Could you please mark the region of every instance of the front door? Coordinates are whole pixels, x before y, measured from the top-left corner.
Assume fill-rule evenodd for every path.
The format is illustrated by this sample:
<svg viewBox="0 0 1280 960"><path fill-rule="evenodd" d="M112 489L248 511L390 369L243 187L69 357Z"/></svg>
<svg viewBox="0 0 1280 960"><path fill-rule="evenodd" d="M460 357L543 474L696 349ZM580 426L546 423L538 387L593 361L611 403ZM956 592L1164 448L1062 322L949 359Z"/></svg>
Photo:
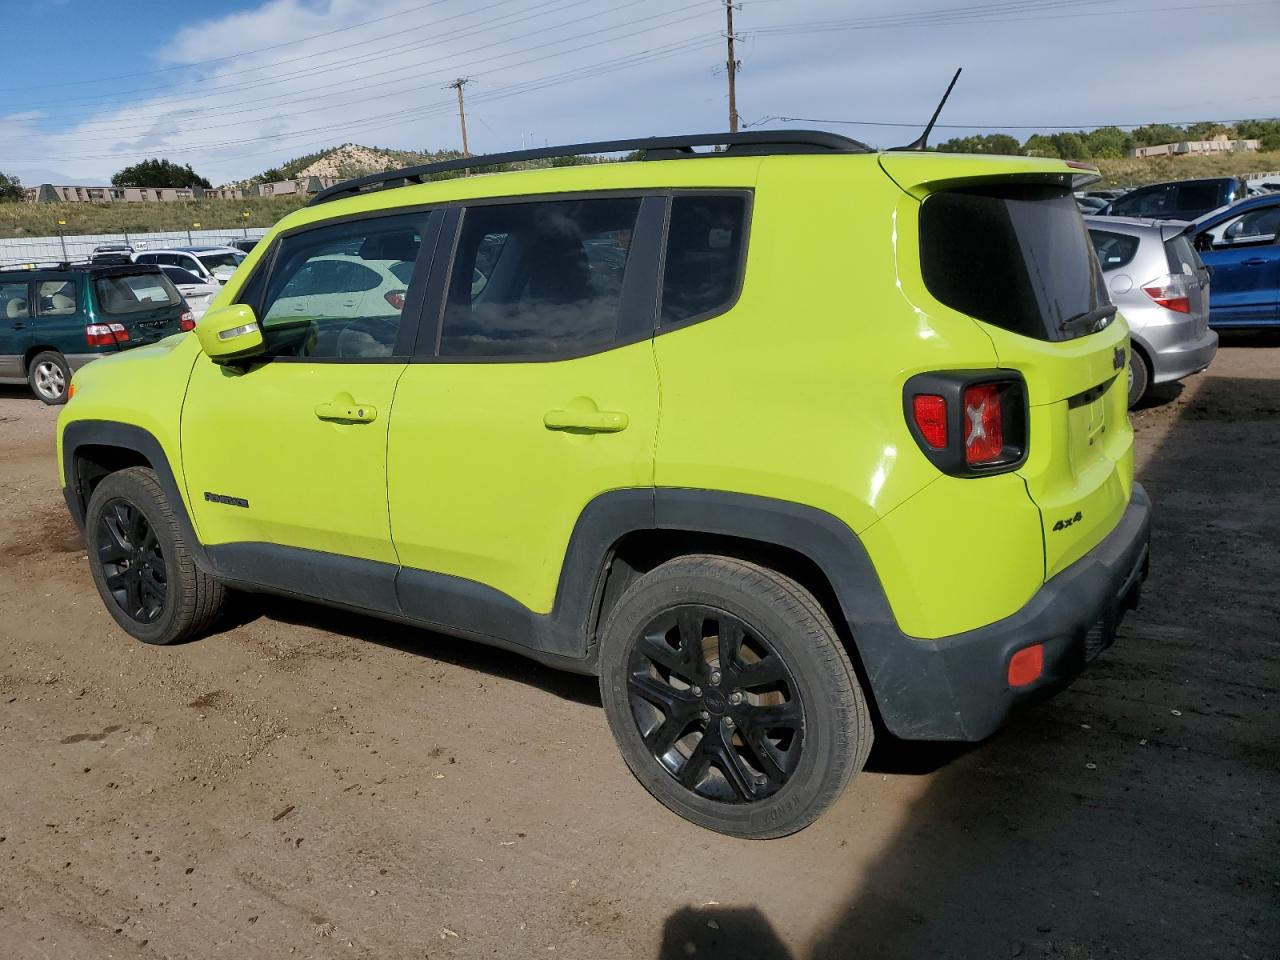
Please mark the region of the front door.
<svg viewBox="0 0 1280 960"><path fill-rule="evenodd" d="M265 357L246 366L220 365L201 357L192 373L182 417L183 453L188 496L199 533L223 575L374 610L391 608L397 557L390 538L386 483L386 451L392 401L413 343L426 269L417 264L429 218L424 213L348 221L284 236L269 277L252 276L241 296L259 315L266 346ZM392 270L409 277L407 298L365 297L367 291L381 287ZM311 290L320 272L330 281L340 271L349 289ZM293 309L300 300L311 305L302 315Z"/></svg>
<svg viewBox="0 0 1280 960"><path fill-rule="evenodd" d="M1258 206L1213 225L1201 233L1202 258L1213 270L1210 286L1211 308L1210 323L1217 326L1268 324L1280 323L1280 244L1276 241L1280 228L1280 199L1273 205Z"/></svg>
<svg viewBox="0 0 1280 960"><path fill-rule="evenodd" d="M423 328L418 357L401 378L390 432L388 484L393 535L402 566L398 595L404 613L430 621L438 615L436 588L466 592L478 584L504 594L535 614L552 610L568 540L586 504L606 491L652 487L658 393L652 342L658 244L665 201L662 197L614 196L597 198L477 204L464 211L437 329Z"/></svg>
<svg viewBox="0 0 1280 960"><path fill-rule="evenodd" d="M0 381L24 379L23 356L31 322L30 285L26 280L15 281L5 280L0 282Z"/></svg>

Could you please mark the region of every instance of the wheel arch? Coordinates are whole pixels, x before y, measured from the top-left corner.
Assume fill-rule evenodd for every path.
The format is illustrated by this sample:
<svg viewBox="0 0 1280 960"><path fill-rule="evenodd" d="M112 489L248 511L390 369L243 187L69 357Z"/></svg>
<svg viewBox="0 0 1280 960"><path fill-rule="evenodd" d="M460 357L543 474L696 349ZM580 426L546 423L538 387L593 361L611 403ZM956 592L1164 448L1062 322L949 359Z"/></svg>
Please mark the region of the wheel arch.
<svg viewBox="0 0 1280 960"><path fill-rule="evenodd" d="M55 346L46 344L32 346L25 349L22 358L22 364L23 376L28 375L31 364L37 355L48 352L57 354L65 359L65 353Z"/></svg>

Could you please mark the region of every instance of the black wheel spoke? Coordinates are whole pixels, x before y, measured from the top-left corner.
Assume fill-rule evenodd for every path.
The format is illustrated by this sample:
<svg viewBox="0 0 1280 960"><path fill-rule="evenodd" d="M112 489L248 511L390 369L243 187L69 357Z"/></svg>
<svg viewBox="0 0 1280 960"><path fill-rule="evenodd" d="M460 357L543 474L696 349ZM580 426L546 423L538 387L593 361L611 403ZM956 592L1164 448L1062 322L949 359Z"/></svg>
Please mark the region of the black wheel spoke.
<svg viewBox="0 0 1280 960"><path fill-rule="evenodd" d="M769 640L739 618L714 607L688 603L665 610L640 632L631 651L626 686L633 716L647 752L684 788L707 799L729 804L751 804L778 792L796 772L804 742L804 714L788 664Z"/></svg>
<svg viewBox="0 0 1280 960"><path fill-rule="evenodd" d="M114 591L123 589L127 589L127 585L128 581L133 575L132 571L126 568L105 575L104 580L108 589Z"/></svg>
<svg viewBox="0 0 1280 960"><path fill-rule="evenodd" d="M120 610L139 623L150 624L159 618L167 600L168 586L165 576L163 550L160 539L140 508L126 500L118 499L108 503L101 512L96 528L97 547L94 555L99 564L104 586Z"/></svg>

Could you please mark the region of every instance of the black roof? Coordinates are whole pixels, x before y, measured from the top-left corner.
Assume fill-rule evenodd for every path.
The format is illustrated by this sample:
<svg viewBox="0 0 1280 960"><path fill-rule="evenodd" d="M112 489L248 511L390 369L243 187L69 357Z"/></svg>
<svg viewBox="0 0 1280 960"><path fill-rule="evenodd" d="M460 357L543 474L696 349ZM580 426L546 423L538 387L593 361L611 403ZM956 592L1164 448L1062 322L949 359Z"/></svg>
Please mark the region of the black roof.
<svg viewBox="0 0 1280 960"><path fill-rule="evenodd" d="M160 272L159 266L152 264L124 263L110 263L72 262L62 261L60 262L38 262L31 265L0 267L0 274L9 276L48 273L60 273L77 272L95 275L117 275Z"/></svg>
<svg viewBox="0 0 1280 960"><path fill-rule="evenodd" d="M322 190L309 203L313 205L361 193L424 182L432 175L459 170L516 162L619 152L640 152L645 161L709 157L839 153L850 154L875 152L859 141L828 132L804 130L778 131L751 131L739 133L715 133L594 142L460 158L415 166L356 178ZM724 146L724 150L714 153L693 151L696 146Z"/></svg>

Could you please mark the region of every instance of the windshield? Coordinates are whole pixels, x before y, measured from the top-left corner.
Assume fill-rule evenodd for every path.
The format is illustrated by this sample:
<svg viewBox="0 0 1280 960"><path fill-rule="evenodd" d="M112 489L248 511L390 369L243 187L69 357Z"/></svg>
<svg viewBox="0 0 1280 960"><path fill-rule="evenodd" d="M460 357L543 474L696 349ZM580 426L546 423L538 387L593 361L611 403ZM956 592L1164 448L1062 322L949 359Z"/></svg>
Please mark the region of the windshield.
<svg viewBox="0 0 1280 960"><path fill-rule="evenodd" d="M920 220L922 274L928 289L941 303L986 323L1041 340L1066 340L1098 329L1066 329L1072 322L1108 304L1088 234L1071 193L1065 186L1004 184L939 192L924 200Z"/></svg>
<svg viewBox="0 0 1280 960"><path fill-rule="evenodd" d="M162 273L150 273L101 277L94 280L99 307L104 314L122 315L151 310L161 307L176 306L182 302L180 294L169 280Z"/></svg>

